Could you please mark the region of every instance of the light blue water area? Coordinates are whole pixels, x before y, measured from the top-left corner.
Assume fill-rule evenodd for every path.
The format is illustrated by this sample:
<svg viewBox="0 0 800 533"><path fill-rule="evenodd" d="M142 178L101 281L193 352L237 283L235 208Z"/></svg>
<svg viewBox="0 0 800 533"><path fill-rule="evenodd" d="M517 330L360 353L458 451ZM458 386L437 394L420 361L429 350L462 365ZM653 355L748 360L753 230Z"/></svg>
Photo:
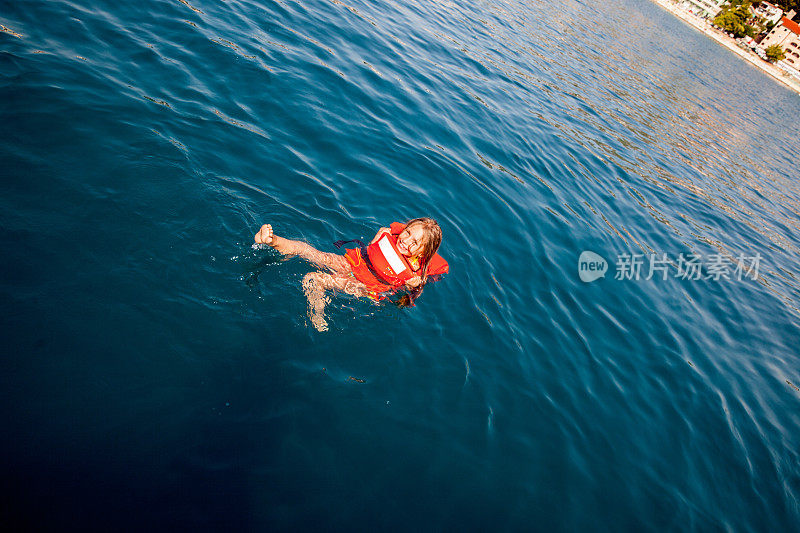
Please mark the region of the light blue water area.
<svg viewBox="0 0 800 533"><path fill-rule="evenodd" d="M797 350L800 318L797 96L649 1L483 2L320 0L172 0L129 2L28 1L0 3L0 223L3 356L0 360L3 507L6 517L37 527L291 529L327 526L334 529L691 530L789 531L800 523L800 367ZM268 221L278 234L332 251L335 239L371 238L378 227L422 215L436 217L445 232L440 253L451 262L451 275L427 288L413 310L335 295L326 310L331 330L320 334L310 326L300 280L313 267L252 246L254 232ZM761 257L757 279L679 279L678 255L700 254L708 278L711 258ZM669 254L668 279L616 280L617 261L624 254ZM578 277L578 256L589 249L607 260L607 276L587 284Z"/></svg>

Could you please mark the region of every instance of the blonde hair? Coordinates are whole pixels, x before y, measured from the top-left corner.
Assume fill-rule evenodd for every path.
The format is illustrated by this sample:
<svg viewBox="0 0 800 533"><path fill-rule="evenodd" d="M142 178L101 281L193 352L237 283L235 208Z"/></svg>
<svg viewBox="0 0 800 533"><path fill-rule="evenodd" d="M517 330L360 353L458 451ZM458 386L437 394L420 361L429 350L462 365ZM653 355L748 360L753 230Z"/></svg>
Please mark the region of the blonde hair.
<svg viewBox="0 0 800 533"><path fill-rule="evenodd" d="M422 226L423 232L423 248L419 256L422 267L421 276L424 284L427 275L427 271L428 265L431 259L437 252L442 240L442 229L434 219L427 217L420 217L408 221L405 226L405 230L415 226Z"/></svg>
<svg viewBox="0 0 800 533"><path fill-rule="evenodd" d="M405 226L406 229L419 225L423 228L422 249L418 256L421 264L421 269L420 276L422 281L419 286L411 290L409 294L402 297L397 304L403 307L413 305L413 301L420 295L427 280L427 272L430 261L437 252L442 240L442 230L438 223L433 219L428 217L420 217L408 221Z"/></svg>

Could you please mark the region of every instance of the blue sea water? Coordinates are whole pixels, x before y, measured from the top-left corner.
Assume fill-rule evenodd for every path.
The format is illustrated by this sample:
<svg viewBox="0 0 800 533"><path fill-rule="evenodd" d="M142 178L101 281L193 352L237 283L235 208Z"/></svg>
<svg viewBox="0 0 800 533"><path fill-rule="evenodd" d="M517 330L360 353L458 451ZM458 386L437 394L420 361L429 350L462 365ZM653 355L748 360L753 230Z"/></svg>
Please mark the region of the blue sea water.
<svg viewBox="0 0 800 533"><path fill-rule="evenodd" d="M2 357L0 363L2 517L34 529L427 530L797 531L800 520L800 192L797 169L799 97L649 1L495 2L319 0L158 0L137 2L0 0L0 203ZM379 226L424 214L441 222L451 274L428 288L412 310L334 295L328 306L328 333L310 327L300 281L311 265L251 246L258 226L269 221L278 233L332 251L335 239L370 238ZM757 279L680 279L674 263L667 278L614 279L625 253L732 258L761 256ZM589 249L609 263L605 277L587 284L579 279L578 256Z"/></svg>

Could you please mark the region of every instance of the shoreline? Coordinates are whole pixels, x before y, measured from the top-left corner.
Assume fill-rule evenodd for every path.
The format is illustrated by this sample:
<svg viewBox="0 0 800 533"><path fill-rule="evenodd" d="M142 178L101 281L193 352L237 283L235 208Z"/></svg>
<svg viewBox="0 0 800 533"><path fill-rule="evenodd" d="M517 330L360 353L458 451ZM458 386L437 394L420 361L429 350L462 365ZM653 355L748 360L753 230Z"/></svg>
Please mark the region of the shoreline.
<svg viewBox="0 0 800 533"><path fill-rule="evenodd" d="M671 0L652 0L656 3L680 19L689 24L742 58L760 69L774 79L800 95L800 80L795 79L789 75L784 74L782 70L776 66L763 60L753 52L740 48L732 38L720 31L712 28L709 21L698 17L683 9L675 2Z"/></svg>

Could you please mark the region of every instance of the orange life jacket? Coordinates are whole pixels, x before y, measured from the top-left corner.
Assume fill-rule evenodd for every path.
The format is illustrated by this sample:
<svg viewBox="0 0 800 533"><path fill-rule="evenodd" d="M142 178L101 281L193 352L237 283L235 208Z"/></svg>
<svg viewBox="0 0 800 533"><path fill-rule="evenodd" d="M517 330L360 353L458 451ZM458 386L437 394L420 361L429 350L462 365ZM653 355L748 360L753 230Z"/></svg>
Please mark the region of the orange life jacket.
<svg viewBox="0 0 800 533"><path fill-rule="evenodd" d="M373 270L382 281L393 287L399 287L405 284L409 280L416 275L415 270L406 258L400 252L397 247L397 236L389 233L384 233L378 240L367 246L366 252Z"/></svg>
<svg viewBox="0 0 800 533"><path fill-rule="evenodd" d="M419 265L416 270L399 251L396 246L397 238L406 226L396 222L391 224L390 233L384 233L378 240L362 249L353 249L347 250L346 257L356 278L367 286L369 290L375 293L394 291L405 285L407 281L416 276L424 265ZM449 271L449 264L437 253L430 260L427 271L428 281L434 281Z"/></svg>

